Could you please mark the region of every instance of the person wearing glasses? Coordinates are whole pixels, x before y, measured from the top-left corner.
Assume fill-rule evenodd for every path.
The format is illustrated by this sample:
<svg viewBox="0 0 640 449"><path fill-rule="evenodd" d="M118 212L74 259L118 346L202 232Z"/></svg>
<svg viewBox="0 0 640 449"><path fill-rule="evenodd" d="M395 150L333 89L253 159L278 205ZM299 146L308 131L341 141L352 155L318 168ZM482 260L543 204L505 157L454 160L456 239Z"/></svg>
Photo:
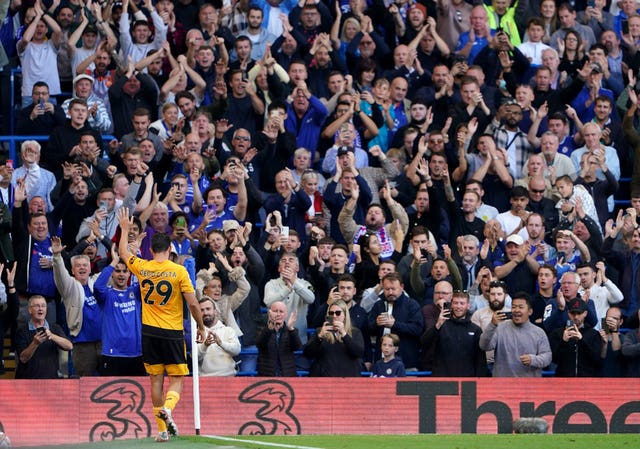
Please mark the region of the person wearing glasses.
<svg viewBox="0 0 640 449"><path fill-rule="evenodd" d="M58 378L58 350L70 351L73 347L71 341L66 338L61 327L55 323L50 323L46 320L47 310L47 301L42 295L35 295L29 298L28 305L29 320L18 328L16 335L16 352L17 358L16 379L35 379Z"/></svg>
<svg viewBox="0 0 640 449"><path fill-rule="evenodd" d="M329 307L324 322L304 348L304 355L308 358L313 360L310 370L310 377L360 377L362 358L364 354L364 341L361 331L356 327L352 326L348 307L343 300L335 300Z"/></svg>
<svg viewBox="0 0 640 449"><path fill-rule="evenodd" d="M541 237L544 238L547 230L555 229L559 221L558 213L555 208L555 204L553 200L545 196L547 191L545 178L541 176L530 177L528 184L528 196L529 200L526 207L527 211L533 213L528 216L536 214L542 221L542 225L544 229ZM532 240L532 235L531 227L529 223L529 218L527 218L526 228L529 235L529 240Z"/></svg>
<svg viewBox="0 0 640 449"><path fill-rule="evenodd" d="M556 294L556 302L552 301L546 306L550 309L545 309L544 318L542 325L543 329L549 334L554 330L558 328L563 328L568 319L570 319L567 308L568 301L575 298L583 299L579 292L581 281L580 276L574 271L564 273L561 277L560 288ZM595 304L590 298L585 301L588 313L584 321L591 327L597 326L597 316Z"/></svg>

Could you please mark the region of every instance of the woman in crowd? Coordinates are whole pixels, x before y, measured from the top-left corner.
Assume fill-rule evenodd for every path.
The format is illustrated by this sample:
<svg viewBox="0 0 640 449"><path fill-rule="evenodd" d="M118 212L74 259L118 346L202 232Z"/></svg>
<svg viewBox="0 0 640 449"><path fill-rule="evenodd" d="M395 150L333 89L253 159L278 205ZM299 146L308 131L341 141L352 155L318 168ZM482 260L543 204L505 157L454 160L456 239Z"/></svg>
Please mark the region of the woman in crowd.
<svg viewBox="0 0 640 449"><path fill-rule="evenodd" d="M358 328L352 327L348 308L345 302L341 300L337 300L330 305L323 325L309 341L304 350L304 355L308 358L313 360L309 376L318 377L356 377L360 376L361 363L364 352L364 342L362 334Z"/></svg>

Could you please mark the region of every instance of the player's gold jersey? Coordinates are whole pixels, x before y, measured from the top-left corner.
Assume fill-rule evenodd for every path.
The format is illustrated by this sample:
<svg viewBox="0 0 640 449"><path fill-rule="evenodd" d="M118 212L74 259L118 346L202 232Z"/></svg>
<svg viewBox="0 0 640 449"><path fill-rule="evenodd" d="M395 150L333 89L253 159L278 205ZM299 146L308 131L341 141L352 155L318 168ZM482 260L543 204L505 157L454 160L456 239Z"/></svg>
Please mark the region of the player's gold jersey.
<svg viewBox="0 0 640 449"><path fill-rule="evenodd" d="M145 325L168 330L183 330L183 307L184 301L182 293L191 293L195 291L186 269L182 266L167 260L159 262L153 260L149 261L132 256L127 261L127 265L133 274L137 276L140 282L142 302L142 324Z"/></svg>

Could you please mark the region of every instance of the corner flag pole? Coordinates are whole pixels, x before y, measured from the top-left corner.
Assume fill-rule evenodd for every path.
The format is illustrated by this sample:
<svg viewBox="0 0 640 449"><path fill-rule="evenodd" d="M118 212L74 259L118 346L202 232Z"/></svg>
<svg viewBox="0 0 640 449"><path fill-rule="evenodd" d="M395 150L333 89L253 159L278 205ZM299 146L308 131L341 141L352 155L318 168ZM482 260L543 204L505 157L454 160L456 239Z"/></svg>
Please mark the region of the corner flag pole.
<svg viewBox="0 0 640 449"><path fill-rule="evenodd" d="M192 316L190 317L191 331L191 344L192 366L192 382L193 406L195 434L200 436L201 422L200 409L199 378L198 355L198 347L196 342L197 330L197 324Z"/></svg>

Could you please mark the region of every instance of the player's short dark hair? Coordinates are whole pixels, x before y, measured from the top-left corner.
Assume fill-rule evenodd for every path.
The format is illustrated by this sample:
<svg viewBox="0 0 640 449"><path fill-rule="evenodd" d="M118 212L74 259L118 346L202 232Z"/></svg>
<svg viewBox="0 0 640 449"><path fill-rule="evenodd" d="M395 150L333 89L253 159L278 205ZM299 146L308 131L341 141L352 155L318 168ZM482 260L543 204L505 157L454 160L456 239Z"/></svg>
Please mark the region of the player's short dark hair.
<svg viewBox="0 0 640 449"><path fill-rule="evenodd" d="M151 251L154 253L160 253L164 252L168 250L171 244L171 240L169 235L165 233L157 233L152 236L151 241Z"/></svg>

